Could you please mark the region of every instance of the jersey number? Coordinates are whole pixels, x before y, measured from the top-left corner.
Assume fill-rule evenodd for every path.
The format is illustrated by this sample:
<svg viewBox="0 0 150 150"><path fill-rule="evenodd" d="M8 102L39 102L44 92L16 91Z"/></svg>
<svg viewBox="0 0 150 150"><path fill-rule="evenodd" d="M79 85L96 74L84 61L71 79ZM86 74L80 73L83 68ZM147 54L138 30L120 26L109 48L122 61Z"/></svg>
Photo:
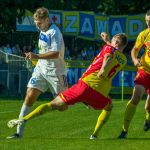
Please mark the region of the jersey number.
<svg viewBox="0 0 150 150"><path fill-rule="evenodd" d="M111 78L116 72L118 67L119 69L120 65L121 64L118 64L116 65L110 70L108 74L108 78Z"/></svg>

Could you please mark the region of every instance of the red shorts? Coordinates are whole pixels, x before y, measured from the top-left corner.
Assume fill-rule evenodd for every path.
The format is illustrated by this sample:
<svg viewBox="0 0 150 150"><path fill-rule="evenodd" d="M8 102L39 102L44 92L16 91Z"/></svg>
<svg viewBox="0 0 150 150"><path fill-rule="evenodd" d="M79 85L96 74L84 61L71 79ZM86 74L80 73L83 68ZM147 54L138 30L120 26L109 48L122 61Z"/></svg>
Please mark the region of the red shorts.
<svg viewBox="0 0 150 150"><path fill-rule="evenodd" d="M150 74L147 73L143 70L138 70L138 71L135 77L134 81L135 85L138 84L143 85L145 88L148 94L150 94Z"/></svg>
<svg viewBox="0 0 150 150"><path fill-rule="evenodd" d="M79 102L83 102L91 106L95 109L102 109L108 104L112 103L112 100L111 99L104 96L100 93L94 90L85 83L83 81L79 80L78 83L77 83L70 88L63 92L59 94L59 95L62 99L67 105L72 105Z"/></svg>

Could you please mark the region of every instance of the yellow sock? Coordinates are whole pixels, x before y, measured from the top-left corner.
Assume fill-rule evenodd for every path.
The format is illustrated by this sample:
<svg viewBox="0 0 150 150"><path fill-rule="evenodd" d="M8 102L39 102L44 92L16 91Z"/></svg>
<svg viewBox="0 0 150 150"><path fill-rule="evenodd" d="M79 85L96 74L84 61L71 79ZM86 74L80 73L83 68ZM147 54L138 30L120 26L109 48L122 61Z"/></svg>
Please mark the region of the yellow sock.
<svg viewBox="0 0 150 150"><path fill-rule="evenodd" d="M98 134L100 130L109 117L111 112L111 111L102 110L101 114L99 116L94 130L93 135L98 136Z"/></svg>
<svg viewBox="0 0 150 150"><path fill-rule="evenodd" d="M46 104L42 104L39 106L37 108L27 115L22 118L27 121L28 120L38 116L42 115L51 110L52 110L51 103L44 103Z"/></svg>
<svg viewBox="0 0 150 150"><path fill-rule="evenodd" d="M146 120L150 121L150 114L147 110L146 113Z"/></svg>
<svg viewBox="0 0 150 150"><path fill-rule="evenodd" d="M127 132L131 121L136 111L136 105L132 104L131 101L129 101L126 107L124 118L123 131Z"/></svg>

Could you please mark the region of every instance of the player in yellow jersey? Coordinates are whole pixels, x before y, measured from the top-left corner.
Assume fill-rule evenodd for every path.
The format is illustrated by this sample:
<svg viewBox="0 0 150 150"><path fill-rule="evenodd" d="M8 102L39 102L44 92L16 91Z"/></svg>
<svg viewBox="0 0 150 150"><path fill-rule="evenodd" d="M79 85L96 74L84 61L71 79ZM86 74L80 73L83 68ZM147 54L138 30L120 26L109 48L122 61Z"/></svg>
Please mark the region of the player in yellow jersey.
<svg viewBox="0 0 150 150"><path fill-rule="evenodd" d="M67 109L69 105L73 105L80 102L84 103L92 107L97 110L102 110L98 118L94 131L90 137L90 139L96 139L101 128L106 121L110 114L112 107L112 101L108 96L111 86L111 84L112 80L117 73L126 65L127 61L126 57L125 56L122 52L124 51L123 50L127 44L127 38L125 34L122 33L115 35L112 39L110 44L108 45L109 44L104 45L102 49L98 55L97 55L92 63L87 69L80 79L79 79L77 83L70 88L59 94L55 99L48 103L43 104L36 108L34 111L22 118L11 120L7 123L9 127L13 127L16 125L21 125L25 123L27 121L46 112L50 112L56 110L62 111ZM102 38L105 33L102 33Z"/></svg>
<svg viewBox="0 0 150 150"><path fill-rule="evenodd" d="M139 34L136 41L134 46L131 52L132 59L134 64L138 69L134 82L135 84L133 91L132 97L131 98L127 105L125 112L124 119L124 121L121 134L119 136L120 139L126 138L128 131L130 123L135 113L137 105L145 92L146 91L148 95L147 98L145 106L146 112L146 120L144 126L144 130L146 131L150 129L150 10L146 13L145 17L146 23L148 27L148 28L139 33ZM139 60L138 58L138 54L140 50L143 46L145 50L145 51L141 58Z"/></svg>

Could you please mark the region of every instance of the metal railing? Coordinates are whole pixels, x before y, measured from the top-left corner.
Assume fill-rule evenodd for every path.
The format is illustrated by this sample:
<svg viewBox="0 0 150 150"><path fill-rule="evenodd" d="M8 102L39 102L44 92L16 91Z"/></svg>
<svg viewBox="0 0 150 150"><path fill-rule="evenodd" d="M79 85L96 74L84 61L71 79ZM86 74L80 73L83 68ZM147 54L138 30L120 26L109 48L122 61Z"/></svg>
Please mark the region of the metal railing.
<svg viewBox="0 0 150 150"><path fill-rule="evenodd" d="M32 63L29 61L25 60L25 58L20 56L15 55L6 53L1 50L0 51L0 95L6 94L9 95L19 95L24 96L25 92L26 85L31 75L32 71Z"/></svg>

